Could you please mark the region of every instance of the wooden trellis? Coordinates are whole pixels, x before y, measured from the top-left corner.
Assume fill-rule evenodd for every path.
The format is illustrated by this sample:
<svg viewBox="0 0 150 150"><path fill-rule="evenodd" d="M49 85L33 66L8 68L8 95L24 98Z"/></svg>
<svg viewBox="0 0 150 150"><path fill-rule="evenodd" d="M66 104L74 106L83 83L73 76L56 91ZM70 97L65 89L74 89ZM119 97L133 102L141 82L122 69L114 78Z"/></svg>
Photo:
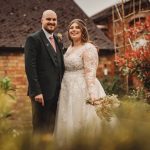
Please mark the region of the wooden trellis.
<svg viewBox="0 0 150 150"><path fill-rule="evenodd" d="M116 55L120 55L124 54L124 53L128 47L134 48L133 45L133 44L130 38L126 38L126 33L128 30L129 22L128 22L130 18L133 18L132 22L133 22L132 26L135 28L136 19L138 19L140 20L140 15L139 16L139 18L136 18L137 13L138 14L147 13L145 14L150 14L149 1L150 0L122 0L121 3L115 4L112 8L112 13L113 31L114 41L115 57L116 59ZM128 93L128 75L126 78L126 90ZM147 3L147 8L142 6L144 4L145 7Z"/></svg>
<svg viewBox="0 0 150 150"><path fill-rule="evenodd" d="M125 38L125 34L127 30L128 25L128 21L127 21L129 17L133 17L134 19L134 15L135 17L138 12L138 14L143 13L150 13L150 7L149 9L147 5L147 8L142 8L142 2L145 2L146 4L146 0L122 0L122 2L118 4L116 4L112 7L112 11L113 31L114 41L115 51L116 53L118 49L122 54L126 49L129 46L133 47L133 45L130 39L126 40ZM125 4L128 3L128 12L125 12ZM133 25L135 28L135 19L132 20L134 21ZM139 19L140 21L140 17L139 15ZM138 10L136 9L137 7L138 9Z"/></svg>

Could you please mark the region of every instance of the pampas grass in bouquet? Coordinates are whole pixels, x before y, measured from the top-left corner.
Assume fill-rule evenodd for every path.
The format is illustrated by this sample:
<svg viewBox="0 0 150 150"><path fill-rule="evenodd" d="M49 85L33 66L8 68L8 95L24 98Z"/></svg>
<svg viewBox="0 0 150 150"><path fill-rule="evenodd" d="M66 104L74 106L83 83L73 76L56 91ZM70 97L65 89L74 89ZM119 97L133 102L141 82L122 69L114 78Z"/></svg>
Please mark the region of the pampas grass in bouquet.
<svg viewBox="0 0 150 150"><path fill-rule="evenodd" d="M100 119L108 121L110 121L113 116L114 118L114 110L120 106L120 102L117 97L117 95L113 95L115 94L111 95L108 95L102 98L100 98L94 101L94 102L89 99L85 102L88 104L94 105L95 106L97 115L101 118Z"/></svg>

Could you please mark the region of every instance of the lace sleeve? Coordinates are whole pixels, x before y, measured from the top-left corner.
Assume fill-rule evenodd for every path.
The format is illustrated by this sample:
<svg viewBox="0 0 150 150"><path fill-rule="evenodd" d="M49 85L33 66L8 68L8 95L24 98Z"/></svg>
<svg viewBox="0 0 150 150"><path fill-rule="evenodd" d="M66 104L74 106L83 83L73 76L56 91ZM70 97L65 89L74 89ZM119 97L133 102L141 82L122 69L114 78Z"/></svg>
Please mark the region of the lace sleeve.
<svg viewBox="0 0 150 150"><path fill-rule="evenodd" d="M96 72L98 64L98 55L97 50L95 46L89 43L88 43L83 53L84 69L86 81L88 88L88 90L91 98L92 97L94 96L95 98L95 86Z"/></svg>

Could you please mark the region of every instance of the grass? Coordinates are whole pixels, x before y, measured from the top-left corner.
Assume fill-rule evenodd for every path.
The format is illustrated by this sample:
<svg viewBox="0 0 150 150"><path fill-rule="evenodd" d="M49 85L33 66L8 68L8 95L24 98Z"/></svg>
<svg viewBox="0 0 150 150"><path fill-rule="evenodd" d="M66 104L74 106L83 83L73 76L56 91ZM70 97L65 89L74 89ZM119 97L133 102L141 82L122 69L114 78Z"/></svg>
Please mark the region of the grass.
<svg viewBox="0 0 150 150"><path fill-rule="evenodd" d="M149 150L150 144L149 145L150 131L150 105L141 101L136 101L130 97L125 97L121 99L121 104L119 108L115 112L118 119L117 125L112 128L104 123L102 125L102 129L100 133L94 139L86 135L86 136L81 133L75 137L74 142L68 147L64 147L60 150L78 150L76 149L85 150L134 150L132 149L141 150ZM21 100L16 102L15 106L13 106L14 110L11 116L9 116L0 120L0 150L11 150L9 149L17 150L42 150L40 149L47 150L58 150L59 148L54 147L53 136L44 135L38 136L33 137L31 133L31 109L29 100Z"/></svg>

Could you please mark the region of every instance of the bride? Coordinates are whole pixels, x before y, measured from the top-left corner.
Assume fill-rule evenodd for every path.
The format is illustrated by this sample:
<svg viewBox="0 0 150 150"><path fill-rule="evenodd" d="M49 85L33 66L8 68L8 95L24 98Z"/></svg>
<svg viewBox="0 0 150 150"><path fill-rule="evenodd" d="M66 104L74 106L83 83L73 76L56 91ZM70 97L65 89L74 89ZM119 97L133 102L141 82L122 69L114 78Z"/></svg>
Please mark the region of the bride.
<svg viewBox="0 0 150 150"><path fill-rule="evenodd" d="M91 128L90 131L93 130L95 134L100 127L101 120L97 115L94 106L86 104L86 99L91 99L92 103L97 99L105 96L106 95L103 88L100 83L96 77L96 72L98 64L98 55L96 47L91 43L89 42L89 38L87 28L85 24L82 20L78 19L74 19L69 25L68 34L69 39L71 42L71 44L64 55L65 71L61 86L60 97L59 96L57 116L55 130L55 137L58 142L62 144L70 141L71 137L80 131L83 132L85 128Z"/></svg>

